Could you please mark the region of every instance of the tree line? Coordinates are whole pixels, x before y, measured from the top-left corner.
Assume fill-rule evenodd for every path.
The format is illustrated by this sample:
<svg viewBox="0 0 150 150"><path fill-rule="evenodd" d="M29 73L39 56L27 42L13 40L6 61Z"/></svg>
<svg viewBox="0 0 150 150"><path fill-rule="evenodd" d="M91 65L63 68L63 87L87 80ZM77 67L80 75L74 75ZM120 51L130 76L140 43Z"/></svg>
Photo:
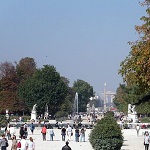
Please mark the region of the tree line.
<svg viewBox="0 0 150 150"><path fill-rule="evenodd" d="M124 84L120 84L118 88L117 87L116 96L114 102L120 111L125 112L127 112L127 104L131 104L135 105L135 108L139 115L140 114L150 114L150 0L145 0L145 1L141 3L140 2L141 6L146 7L146 12L147 16L143 16L139 19L143 21L143 24L140 26L135 26L135 30L136 30L139 36L139 39L134 42L128 42L131 47L131 49L129 54L125 59L125 60L121 62L119 72L123 78L124 82Z"/></svg>
<svg viewBox="0 0 150 150"><path fill-rule="evenodd" d="M11 113L15 113L22 114L22 112L29 114L31 113L32 108L34 104L37 104L37 113L42 115L45 111L45 106L47 105L49 109L49 114L54 115L59 112L64 115L70 113L72 113L74 100L76 91L78 92L79 98L79 111L82 112L86 111L86 106L89 101L89 98L94 95L93 88L90 84L85 81L79 79L73 83L72 87L69 86L69 81L66 77L62 77L55 67L51 65L45 65L41 68L37 68L36 63L34 59L29 57L26 57L17 62L12 63L7 61L0 64L0 113L5 113L7 108Z"/></svg>

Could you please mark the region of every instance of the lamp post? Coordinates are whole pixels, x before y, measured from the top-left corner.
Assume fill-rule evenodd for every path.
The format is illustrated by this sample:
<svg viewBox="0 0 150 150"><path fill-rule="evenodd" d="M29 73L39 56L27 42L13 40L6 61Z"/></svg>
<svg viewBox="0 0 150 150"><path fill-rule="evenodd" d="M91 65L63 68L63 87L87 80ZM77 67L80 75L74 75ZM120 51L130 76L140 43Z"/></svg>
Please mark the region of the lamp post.
<svg viewBox="0 0 150 150"><path fill-rule="evenodd" d="M106 112L106 83L105 81L104 88L104 112Z"/></svg>

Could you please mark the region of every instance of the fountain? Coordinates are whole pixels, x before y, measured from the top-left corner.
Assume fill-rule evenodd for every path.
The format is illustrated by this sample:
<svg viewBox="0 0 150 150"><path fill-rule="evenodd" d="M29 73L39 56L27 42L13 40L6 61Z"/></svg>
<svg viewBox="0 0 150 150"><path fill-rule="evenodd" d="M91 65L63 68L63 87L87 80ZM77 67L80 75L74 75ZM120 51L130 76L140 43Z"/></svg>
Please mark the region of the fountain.
<svg viewBox="0 0 150 150"><path fill-rule="evenodd" d="M72 120L76 121L78 118L78 93L76 92L74 101L73 106L72 119Z"/></svg>

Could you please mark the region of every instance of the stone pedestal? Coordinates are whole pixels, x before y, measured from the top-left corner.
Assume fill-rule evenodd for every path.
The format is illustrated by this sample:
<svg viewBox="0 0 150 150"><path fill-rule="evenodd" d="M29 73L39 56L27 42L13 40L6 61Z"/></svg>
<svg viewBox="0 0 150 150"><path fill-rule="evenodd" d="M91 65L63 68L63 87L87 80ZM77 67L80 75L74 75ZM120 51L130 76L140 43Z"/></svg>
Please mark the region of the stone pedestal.
<svg viewBox="0 0 150 150"><path fill-rule="evenodd" d="M132 119L133 123L137 123L138 122L138 118L137 114L128 114L128 118L131 119Z"/></svg>
<svg viewBox="0 0 150 150"><path fill-rule="evenodd" d="M36 111L32 110L31 115L31 120L34 120L36 123Z"/></svg>

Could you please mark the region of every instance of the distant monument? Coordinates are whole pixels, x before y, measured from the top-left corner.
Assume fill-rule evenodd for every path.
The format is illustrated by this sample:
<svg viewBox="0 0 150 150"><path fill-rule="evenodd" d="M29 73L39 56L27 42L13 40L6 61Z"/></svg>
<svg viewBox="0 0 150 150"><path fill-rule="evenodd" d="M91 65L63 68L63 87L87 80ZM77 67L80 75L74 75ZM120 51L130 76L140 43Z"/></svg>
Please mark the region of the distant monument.
<svg viewBox="0 0 150 150"><path fill-rule="evenodd" d="M48 106L46 103L45 110L44 118L47 119L48 119L49 112L48 111Z"/></svg>
<svg viewBox="0 0 150 150"><path fill-rule="evenodd" d="M88 102L87 107L87 114L90 114L91 110L90 104Z"/></svg>
<svg viewBox="0 0 150 150"><path fill-rule="evenodd" d="M137 112L135 110L135 105L128 104L128 117L130 121L131 119L133 123L136 123L138 120Z"/></svg>
<svg viewBox="0 0 150 150"><path fill-rule="evenodd" d="M35 104L32 109L31 116L31 120L34 120L36 123L36 115L37 117L36 110L37 104Z"/></svg>

